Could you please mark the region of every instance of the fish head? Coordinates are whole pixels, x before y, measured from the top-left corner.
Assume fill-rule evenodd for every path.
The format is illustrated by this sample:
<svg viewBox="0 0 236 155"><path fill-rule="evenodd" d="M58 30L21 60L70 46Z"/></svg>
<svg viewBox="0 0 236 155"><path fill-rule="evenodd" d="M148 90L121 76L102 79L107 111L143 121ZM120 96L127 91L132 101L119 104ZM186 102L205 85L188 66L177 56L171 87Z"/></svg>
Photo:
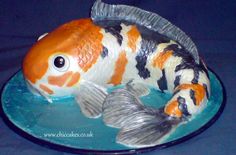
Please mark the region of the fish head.
<svg viewBox="0 0 236 155"><path fill-rule="evenodd" d="M74 21L63 25L53 31L45 36L41 39L36 42L28 52L25 57L23 61L23 74L25 78L30 90L35 94L39 94L47 98L56 97L62 97L67 96L72 94L78 85L80 81L80 76L83 71L83 67L87 65L81 61L85 56L81 58L81 55L87 55L83 53L90 53L88 52L83 52L85 46L89 47L83 39L86 33L86 28L90 24L91 26L91 21L83 19L85 20ZM83 41L81 44L81 40Z"/></svg>

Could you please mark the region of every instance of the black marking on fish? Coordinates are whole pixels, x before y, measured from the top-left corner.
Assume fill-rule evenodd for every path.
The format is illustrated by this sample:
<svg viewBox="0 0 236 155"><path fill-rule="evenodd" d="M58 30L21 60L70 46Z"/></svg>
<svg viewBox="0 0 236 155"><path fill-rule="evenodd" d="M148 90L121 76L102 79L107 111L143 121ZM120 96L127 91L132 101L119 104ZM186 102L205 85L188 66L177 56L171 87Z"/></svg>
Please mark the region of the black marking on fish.
<svg viewBox="0 0 236 155"><path fill-rule="evenodd" d="M162 76L157 82L158 85L160 90L163 92L165 91L163 90L167 90L167 79L166 78L165 71L163 68L162 72Z"/></svg>
<svg viewBox="0 0 236 155"><path fill-rule="evenodd" d="M200 64L199 64L201 67L203 72L204 71L206 73L208 80L209 78L209 74L207 69L205 65L204 64L203 60L200 60Z"/></svg>
<svg viewBox="0 0 236 155"><path fill-rule="evenodd" d="M170 41L170 39L163 35L158 33L159 32L155 32L143 26L137 25L136 25L138 30L140 33L143 39L144 38L147 40L151 40L155 41L157 45L161 43L169 43Z"/></svg>
<svg viewBox="0 0 236 155"><path fill-rule="evenodd" d="M117 26L108 27L104 27L106 33L110 33L111 34L116 38L118 43L120 44L118 45L121 45L123 40L123 37L120 33L120 32L122 28L120 25L115 25Z"/></svg>
<svg viewBox="0 0 236 155"><path fill-rule="evenodd" d="M137 28L143 39L144 37L147 40L153 40L157 43L155 44L164 43L169 43L170 41L170 39L168 37L157 32L155 32L143 26L137 24L130 21L120 20L104 20L100 21L95 21L95 25L96 24L104 28L113 27L113 29L114 29L120 33L122 27L120 25L122 24L126 26L131 26L135 25Z"/></svg>
<svg viewBox="0 0 236 155"><path fill-rule="evenodd" d="M199 64L197 64L191 54L187 52L186 51L184 48L179 48L178 45L174 44L172 44L170 45L164 49L164 51L171 50L173 50L173 55L182 58L182 60L180 64L176 66L175 71L176 72L181 71L179 70L189 69L193 70L194 74L194 77L192 81L190 81L194 84L197 84L199 79L199 72L205 73L209 79L208 71L201 60Z"/></svg>
<svg viewBox="0 0 236 155"><path fill-rule="evenodd" d="M175 71L176 72L177 72L184 69L193 69L200 70L200 67L195 62L195 61L190 53L186 51L183 47L181 48L176 44L172 44L168 46L163 50L165 51L172 50L173 52L173 56L181 57L182 58L182 62L178 65L176 66Z"/></svg>
<svg viewBox="0 0 236 155"><path fill-rule="evenodd" d="M206 84L203 84L203 86L205 90L207 99L209 99L209 95L208 88Z"/></svg>
<svg viewBox="0 0 236 155"><path fill-rule="evenodd" d="M107 56L108 56L108 49L104 46L103 45L103 49L101 53L101 57L104 58Z"/></svg>
<svg viewBox="0 0 236 155"><path fill-rule="evenodd" d="M175 77L174 83L174 87L175 89L178 85L179 87L181 76L182 75L179 75Z"/></svg>
<svg viewBox="0 0 236 155"><path fill-rule="evenodd" d="M195 92L191 89L190 90L190 96L194 104L195 106L196 104Z"/></svg>
<svg viewBox="0 0 236 155"><path fill-rule="evenodd" d="M180 96L177 98L177 100L179 104L178 106L181 111L182 112L184 116L190 116L191 115L188 111L186 102L185 98L184 98Z"/></svg>
<svg viewBox="0 0 236 155"><path fill-rule="evenodd" d="M173 97L174 96L182 90L179 89L173 93Z"/></svg>
<svg viewBox="0 0 236 155"><path fill-rule="evenodd" d="M173 55L179 57L180 57L184 60L183 61L193 62L192 61L194 62L191 64L195 64L195 59L194 61L192 55L188 52L186 51L184 47L179 47L179 45L177 44L171 44L167 46L164 50L165 51L173 50L171 51L173 51Z"/></svg>
<svg viewBox="0 0 236 155"><path fill-rule="evenodd" d="M149 55L155 52L158 45L158 44L162 43L166 43L170 42L170 39L166 38L165 36L161 35L156 32L154 32L144 27L137 25L136 25L138 30L140 33L142 38L141 43L141 48L140 48L138 53L136 57L137 64L136 67L138 69L138 73L141 78L145 79L150 77L150 71L145 67L147 62L147 59Z"/></svg>
<svg viewBox="0 0 236 155"><path fill-rule="evenodd" d="M136 56L136 58L135 58L137 62L136 67L138 69L138 73L141 78L146 79L150 77L150 71L145 67L147 62L146 63L147 59L147 56Z"/></svg>
<svg viewBox="0 0 236 155"><path fill-rule="evenodd" d="M190 81L194 84L197 84L198 83L199 75L199 71L195 69L194 71L193 69L194 73L194 77L192 81Z"/></svg>
<svg viewBox="0 0 236 155"><path fill-rule="evenodd" d="M155 52L156 48L157 45L155 41L151 40L148 40L143 38L141 42L141 48L140 48L138 53L135 59L136 59L137 62L136 67L138 69L138 73L141 78L146 79L150 77L150 71L145 67L146 65L148 56L152 53Z"/></svg>

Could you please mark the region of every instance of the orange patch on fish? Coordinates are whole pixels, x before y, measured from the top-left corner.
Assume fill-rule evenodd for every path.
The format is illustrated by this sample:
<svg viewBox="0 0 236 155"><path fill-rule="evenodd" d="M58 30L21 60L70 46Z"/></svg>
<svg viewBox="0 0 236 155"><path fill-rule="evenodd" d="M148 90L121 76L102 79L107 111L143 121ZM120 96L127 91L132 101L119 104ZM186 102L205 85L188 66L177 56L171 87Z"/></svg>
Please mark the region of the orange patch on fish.
<svg viewBox="0 0 236 155"><path fill-rule="evenodd" d="M70 72L68 72L62 75L58 76L49 76L48 79L48 83L52 85L55 85L61 87L63 86L73 73L72 72L71 70Z"/></svg>
<svg viewBox="0 0 236 155"><path fill-rule="evenodd" d="M179 104L177 100L176 100L174 101L173 101L167 104L167 106L165 108L165 112L166 114L171 116L178 117L178 118L182 116L182 112L179 108Z"/></svg>
<svg viewBox="0 0 236 155"><path fill-rule="evenodd" d="M74 73L71 77L70 81L67 83L67 87L71 87L75 85L79 80L80 79L80 75L77 71L77 73Z"/></svg>
<svg viewBox="0 0 236 155"><path fill-rule="evenodd" d="M113 74L109 82L107 83L116 85L121 84L122 78L125 71L126 66L128 62L127 57L126 59L126 54L123 50L119 55L119 57L117 61L116 62L115 69Z"/></svg>
<svg viewBox="0 0 236 155"><path fill-rule="evenodd" d="M77 47L76 46L77 51L78 63L79 65L85 73L93 64L95 64L101 53L103 49L102 42L103 35L100 32L101 28L93 24L89 24L85 32L83 29L79 30L81 32L78 32L80 37L78 38L76 43ZM87 21L90 22L92 21Z"/></svg>
<svg viewBox="0 0 236 155"><path fill-rule="evenodd" d="M165 62L173 55L173 51L172 50L168 50L170 51L161 52L159 55L154 58L153 63L153 67L157 67L161 69L165 68L164 67Z"/></svg>
<svg viewBox="0 0 236 155"><path fill-rule="evenodd" d="M132 50L132 52L136 52L136 43L138 39L140 36L140 34L136 26L132 26L130 30L127 32L128 40L128 45Z"/></svg>
<svg viewBox="0 0 236 155"><path fill-rule="evenodd" d="M78 63L82 70L86 71L95 63L99 56L102 51L102 45L101 43L103 36L100 32L101 28L93 23L91 19L81 19L79 20L74 20L65 24L61 26L56 29L34 44L34 46L30 49L25 58L23 64L23 72L25 77L33 83L42 78L46 73L49 66L48 62L50 57L57 53L62 53L70 55L78 60Z"/></svg>
<svg viewBox="0 0 236 155"><path fill-rule="evenodd" d="M205 89L202 85L198 84L182 84L180 85L175 89L179 90L188 89L192 89L195 93L196 105L200 105L206 94Z"/></svg>
<svg viewBox="0 0 236 155"><path fill-rule="evenodd" d="M33 61L34 59L34 55L33 55L29 53L28 53L25 58L23 62L23 73L26 78L33 83L37 83L35 82L39 79L45 74L48 67L48 63L43 63L39 65L36 67L34 63L34 62L38 60Z"/></svg>
<svg viewBox="0 0 236 155"><path fill-rule="evenodd" d="M46 86L42 84L40 84L39 87L44 91L51 95L52 94L54 93L51 89Z"/></svg>

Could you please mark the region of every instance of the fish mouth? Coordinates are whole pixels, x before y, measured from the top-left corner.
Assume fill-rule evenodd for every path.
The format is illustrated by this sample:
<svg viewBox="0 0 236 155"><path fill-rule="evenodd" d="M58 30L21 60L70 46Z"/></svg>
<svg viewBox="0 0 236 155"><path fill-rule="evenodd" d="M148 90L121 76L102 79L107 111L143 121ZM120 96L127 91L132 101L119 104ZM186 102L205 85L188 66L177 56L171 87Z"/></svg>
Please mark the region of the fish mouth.
<svg viewBox="0 0 236 155"><path fill-rule="evenodd" d="M25 80L26 82L27 87L29 91L33 94L37 96L40 96L44 98L50 103L54 102L52 100L52 99L47 96L44 92L37 89L27 80Z"/></svg>

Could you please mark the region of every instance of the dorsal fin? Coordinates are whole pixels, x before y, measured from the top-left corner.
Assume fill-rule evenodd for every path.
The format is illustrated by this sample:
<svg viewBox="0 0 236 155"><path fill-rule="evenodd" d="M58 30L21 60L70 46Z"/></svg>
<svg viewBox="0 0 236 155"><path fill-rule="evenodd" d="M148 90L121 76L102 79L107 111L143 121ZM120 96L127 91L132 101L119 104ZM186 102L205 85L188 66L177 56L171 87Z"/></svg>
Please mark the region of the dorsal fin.
<svg viewBox="0 0 236 155"><path fill-rule="evenodd" d="M192 55L195 60L196 63L199 64L199 58L198 51L196 46L193 42L190 37L186 35L183 31L176 26L174 25L164 18L157 14L146 11L135 7L124 5L112 5L104 3L100 0L97 0L94 4L91 11L91 17L94 22L105 20L121 20L131 22L138 25L143 26L149 29L157 32L173 40L178 42Z"/></svg>

